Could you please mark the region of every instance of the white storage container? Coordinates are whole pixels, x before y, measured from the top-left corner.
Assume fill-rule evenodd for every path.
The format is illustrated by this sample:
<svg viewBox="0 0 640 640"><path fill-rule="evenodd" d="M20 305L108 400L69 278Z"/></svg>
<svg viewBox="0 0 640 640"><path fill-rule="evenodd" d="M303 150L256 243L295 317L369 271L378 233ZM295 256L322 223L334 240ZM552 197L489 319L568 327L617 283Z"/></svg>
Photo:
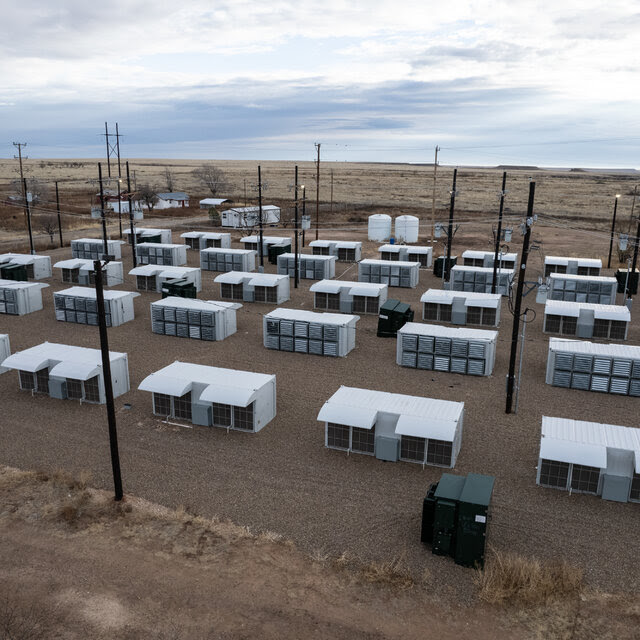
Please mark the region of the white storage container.
<svg viewBox="0 0 640 640"><path fill-rule="evenodd" d="M409 215L402 215L395 218L395 236L398 241L413 243L418 242L419 230L419 220L417 217Z"/></svg>
<svg viewBox="0 0 640 640"><path fill-rule="evenodd" d="M233 271L217 275L213 281L220 284L220 298L239 300L247 302L257 302L279 304L288 300L290 296L290 278L285 275Z"/></svg>
<svg viewBox="0 0 640 640"><path fill-rule="evenodd" d="M345 313L370 314L378 314L381 306L386 302L388 295L388 286L384 284L325 279L311 285L310 291L314 293L314 309Z"/></svg>
<svg viewBox="0 0 640 640"><path fill-rule="evenodd" d="M200 255L201 270L218 271L222 272L237 271L250 272L255 270L257 252L252 250L236 249L211 248L201 250Z"/></svg>
<svg viewBox="0 0 640 640"><path fill-rule="evenodd" d="M421 264L418 262L396 261L366 259L358 262L358 282L382 283L392 287L404 287L415 288L419 280L419 271Z"/></svg>
<svg viewBox="0 0 640 640"><path fill-rule="evenodd" d="M59 321L98 326L98 314L96 294L96 290L88 287L72 287L54 293L55 318ZM141 294L133 292L108 290L104 292L104 299L106 322L107 326L117 326L134 319L134 298Z"/></svg>
<svg viewBox="0 0 640 640"><path fill-rule="evenodd" d="M169 266L178 266L187 264L187 245L183 244L166 244L144 242L136 245L136 256L140 264L151 264Z"/></svg>
<svg viewBox="0 0 640 640"><path fill-rule="evenodd" d="M147 242L159 242L163 244L172 244L172 233L171 229L154 228L138 227L134 227L135 240L136 244ZM131 232L130 228L123 229L123 234L128 242L131 243ZM149 238L153 238L153 240L149 240Z"/></svg>
<svg viewBox="0 0 640 640"><path fill-rule="evenodd" d="M407 323L397 331L397 365L421 369L482 376L490 376L494 366L498 331L458 328L416 323Z"/></svg>
<svg viewBox="0 0 640 640"><path fill-rule="evenodd" d="M28 280L38 280L48 278L52 276L51 259L49 256L10 253L0 254L0 270L4 267L15 265L20 265L26 268Z"/></svg>
<svg viewBox="0 0 640 640"><path fill-rule="evenodd" d="M494 251L485 251L467 250L462 253L463 266L469 266L493 268L495 253ZM499 268L516 270L518 253L499 253L498 256Z"/></svg>
<svg viewBox="0 0 640 640"><path fill-rule="evenodd" d="M567 274L586 276L599 276L602 268L602 261L599 259L552 256L545 256L545 277L549 277L552 273Z"/></svg>
<svg viewBox="0 0 640 640"><path fill-rule="evenodd" d="M628 329L631 318L628 307L621 305L604 305L551 300L547 300L545 305L544 326L544 333L552 333L588 339L593 338L617 340L626 340Z"/></svg>
<svg viewBox="0 0 640 640"><path fill-rule="evenodd" d="M493 274L493 268L462 266L456 265L451 268L450 275L450 279L447 285L448 290L469 292L490 293L492 288ZM496 277L497 279L496 288L496 292L504 296L508 295L513 283L515 272L511 269L497 269Z"/></svg>
<svg viewBox="0 0 640 640"><path fill-rule="evenodd" d="M71 247L72 257L91 260L100 260L104 254L104 245L102 239L86 238L71 240ZM120 240L108 240L107 245L108 255L113 256L114 260L119 260L122 258L121 251L121 245L125 243Z"/></svg>
<svg viewBox="0 0 640 640"><path fill-rule="evenodd" d="M298 254L299 262L299 277L303 279L313 279L317 280L333 278L335 275L335 270L336 256L330 255L320 255ZM295 254L291 253L282 253L277 258L277 264L278 274L283 275L295 276Z"/></svg>
<svg viewBox="0 0 640 640"><path fill-rule="evenodd" d="M378 251L380 255L380 260L393 261L398 261L419 262L422 268L430 268L432 265L432 257L433 251L432 247L421 246L423 247L391 244L387 244L379 247Z"/></svg>
<svg viewBox="0 0 640 640"><path fill-rule="evenodd" d="M368 217L368 240L372 241L383 242L389 239L391 235L392 221L391 216L384 214L374 214Z"/></svg>
<svg viewBox="0 0 640 640"><path fill-rule="evenodd" d="M474 325L490 327L498 327L500 319L501 299L501 294L480 293L434 289L429 289L422 295L421 300L423 304L423 320L430 322L449 322L460 325Z"/></svg>
<svg viewBox="0 0 640 640"><path fill-rule="evenodd" d="M290 251L292 243L291 239L288 237L274 236L263 235L263 256L268 256L269 247L274 246L282 247L288 251ZM239 239L244 249L256 251L259 256L260 235L251 235Z"/></svg>
<svg viewBox="0 0 640 640"><path fill-rule="evenodd" d="M189 249L200 250L208 248L231 248L231 237L229 233L206 232L198 231L191 231L180 234Z"/></svg>
<svg viewBox="0 0 640 640"><path fill-rule="evenodd" d="M259 206L238 207L225 210L221 213L222 227L243 228L252 228L260 224L260 214L262 216L262 225L277 224L280 220L280 208L273 205L263 205L261 214Z"/></svg>
<svg viewBox="0 0 640 640"><path fill-rule="evenodd" d="M42 283L21 282L10 280L0 280L0 314L17 315L23 315L43 309L42 296L42 289L48 287L48 284Z"/></svg>
<svg viewBox="0 0 640 640"><path fill-rule="evenodd" d="M361 259L362 249L362 243L357 241L321 240L314 240L308 244L312 249L313 255L331 255L336 256L337 260L343 262L357 262Z"/></svg>
<svg viewBox="0 0 640 640"><path fill-rule="evenodd" d="M92 260L73 258L55 263L53 267L61 270L62 282L71 284L90 285L95 285L94 263ZM103 284L108 287L122 284L124 280L123 275L123 266L122 262L114 261L105 264L103 270Z"/></svg>
<svg viewBox="0 0 640 640"><path fill-rule="evenodd" d="M129 271L129 275L135 276L136 280L136 288L140 291L148 291L161 293L163 285L167 280L180 279L184 279L194 284L197 292L201 291L201 270L196 267L161 266L153 264L137 266Z"/></svg>
<svg viewBox="0 0 640 640"><path fill-rule="evenodd" d="M561 300L573 302L586 302L594 304L615 305L617 289L617 281L615 277L587 276L552 273L549 277L549 285L547 295L547 300Z"/></svg>

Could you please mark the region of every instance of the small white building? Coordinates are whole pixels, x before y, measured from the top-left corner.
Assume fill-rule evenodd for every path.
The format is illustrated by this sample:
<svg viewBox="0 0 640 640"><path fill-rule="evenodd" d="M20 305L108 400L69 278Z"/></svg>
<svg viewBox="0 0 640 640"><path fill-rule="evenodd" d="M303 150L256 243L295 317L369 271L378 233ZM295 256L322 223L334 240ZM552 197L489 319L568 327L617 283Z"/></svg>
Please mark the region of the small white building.
<svg viewBox="0 0 640 640"><path fill-rule="evenodd" d="M93 325L98 325L98 315L96 289L85 287L72 287L54 293L55 318L59 321ZM104 292L105 317L107 326L117 326L134 319L134 298L141 294L135 292L110 290Z"/></svg>
<svg viewBox="0 0 640 640"><path fill-rule="evenodd" d="M200 250L200 261L202 270L226 272L233 271L237 271L250 272L255 270L256 266L256 251L245 249L217 248L211 248Z"/></svg>
<svg viewBox="0 0 640 640"><path fill-rule="evenodd" d="M419 262L422 268L430 268L432 265L433 248L425 246L414 246L391 244L379 246L378 250L381 260L392 261L398 261Z"/></svg>
<svg viewBox="0 0 640 640"><path fill-rule="evenodd" d="M157 201L153 209L183 208L189 207L189 196L184 192L166 192L164 193L156 193Z"/></svg>
<svg viewBox="0 0 640 640"><path fill-rule="evenodd" d="M104 404L106 402L101 350L46 342L13 354L0 363L4 367L18 371L20 389L36 393L46 393L52 398L78 400L82 403ZM113 396L117 397L129 391L128 354L109 351Z"/></svg>
<svg viewBox="0 0 640 640"><path fill-rule="evenodd" d="M102 239L88 238L82 238L71 241L71 250L73 258L77 258L93 260L100 260L104 254L104 245ZM121 250L121 246L125 242L120 240L108 240L107 245L108 255L113 256L114 261L122 259Z"/></svg>
<svg viewBox="0 0 640 640"><path fill-rule="evenodd" d="M176 361L145 378L139 386L140 390L152 392L154 414L169 419L185 420L197 425L218 427L247 432L258 432L276 416L276 376L272 375L186 363Z"/></svg>
<svg viewBox="0 0 640 640"><path fill-rule="evenodd" d="M263 316L263 332L264 346L269 349L319 355L344 357L355 347L356 337L356 325L360 316L325 313L318 313L302 310L281 308L273 311Z"/></svg>
<svg viewBox="0 0 640 640"><path fill-rule="evenodd" d="M501 294L481 293L433 289L429 289L420 297L423 304L423 320L430 322L448 322L459 325L475 325L493 327L497 327L500 321L501 299Z"/></svg>
<svg viewBox="0 0 640 640"><path fill-rule="evenodd" d="M257 205L248 207L238 207L228 209L222 212L222 227L241 228L251 228L260 224L260 209ZM279 207L272 205L262 205L262 225L279 224L281 211Z"/></svg>
<svg viewBox="0 0 640 640"><path fill-rule="evenodd" d="M17 315L23 315L43 309L42 296L42 289L50 285L43 283L21 282L17 281L0 279L0 314Z"/></svg>
<svg viewBox="0 0 640 640"><path fill-rule="evenodd" d="M11 253L0 254L0 278L6 278L5 269L17 266L22 267L26 270L27 280L41 280L52 276L51 259L49 256Z"/></svg>
<svg viewBox="0 0 640 640"><path fill-rule="evenodd" d="M312 249L313 255L331 255L336 256L337 260L343 262L356 262L360 261L362 252L362 242L356 241L324 240L314 240L308 244Z"/></svg>
<svg viewBox="0 0 640 640"><path fill-rule="evenodd" d="M617 340L626 340L631 316L628 307L621 305L604 305L551 300L547 300L545 305L544 324L544 332L587 339L594 338Z"/></svg>
<svg viewBox="0 0 640 640"><path fill-rule="evenodd" d="M325 423L325 446L334 449L371 455L386 461L402 461L446 467L454 467L461 445L464 411L464 403L342 386L322 407L317 419Z"/></svg>
<svg viewBox="0 0 640 640"><path fill-rule="evenodd" d="M216 207L222 205L222 204L232 202L228 199L222 198L204 198L199 201L199 205L200 209L208 209L212 207Z"/></svg>
<svg viewBox="0 0 640 640"><path fill-rule="evenodd" d="M149 242L168 244L172 244L172 233L171 229L149 228L138 227L134 229L135 240L136 244L140 243ZM126 236L126 240L131 244L131 232L130 228L125 228L122 235Z"/></svg>
<svg viewBox="0 0 640 640"><path fill-rule="evenodd" d="M414 368L481 376L488 376L492 373L495 361L498 332L494 331L415 323L407 323L397 331L397 353L396 361L398 365Z"/></svg>
<svg viewBox="0 0 640 640"><path fill-rule="evenodd" d="M269 247L274 246L281 247L287 251L290 251L292 243L291 239L289 237L275 236L268 236L263 234L263 256L268 256L269 251ZM260 240L259 235L250 235L239 239L244 249L256 251L259 256L259 252Z"/></svg>
<svg viewBox="0 0 640 640"><path fill-rule="evenodd" d="M402 287L415 288L419 280L419 270L421 266L421 262L393 261L366 259L358 262L358 282L382 283L392 287Z"/></svg>
<svg viewBox="0 0 640 640"><path fill-rule="evenodd" d="M335 272L336 256L330 255L320 255L298 254L299 274L299 278L304 279L314 279L316 280L327 279L335 277ZM284 253L277 256L277 266L278 274L284 275L295 276L295 253Z"/></svg>
<svg viewBox="0 0 640 640"><path fill-rule="evenodd" d="M568 388L640 397L640 347L620 344L603 344L564 338L550 338L545 382L549 385Z"/></svg>
<svg viewBox="0 0 640 640"><path fill-rule="evenodd" d="M214 301L209 301L176 297L168 297L151 304L151 318L152 332L157 334L213 341L220 341L235 333L237 329L236 310L243 306L239 304Z"/></svg>
<svg viewBox="0 0 640 640"><path fill-rule="evenodd" d="M232 271L218 275L213 281L220 284L220 297L233 300L241 300L245 302L257 302L279 304L290 299L290 281L289 276L273 274Z"/></svg>
<svg viewBox="0 0 640 640"><path fill-rule="evenodd" d="M388 295L388 286L384 284L325 279L311 285L310 291L314 293L314 308L323 310L347 313L378 314L381 306L386 302Z"/></svg>
<svg viewBox="0 0 640 640"><path fill-rule="evenodd" d="M493 268L495 255L494 251L465 250L462 254L463 266L469 266ZM516 270L516 262L518 257L518 253L499 253L498 258L499 268Z"/></svg>
<svg viewBox="0 0 640 640"><path fill-rule="evenodd" d="M136 280L136 288L140 291L144 291L161 293L164 283L168 280L179 279L183 279L193 283L196 287L196 291L201 291L201 270L196 267L161 266L152 264L135 267L129 271L129 275L135 276Z"/></svg>
<svg viewBox="0 0 640 640"><path fill-rule="evenodd" d="M544 261L545 269L545 277L549 277L552 273L565 274L569 274L585 276L599 276L602 268L602 261L599 259L550 256L546 256Z"/></svg>
<svg viewBox="0 0 640 640"><path fill-rule="evenodd" d="M604 499L619 502L640 502L640 430L636 428L553 417L543 416L536 481L538 485L574 492L598 495Z"/></svg>
<svg viewBox="0 0 640 640"><path fill-rule="evenodd" d="M62 282L71 284L90 285L95 285L94 261L85 259L73 258L55 263L53 267L61 270L61 274ZM106 263L103 268L104 275L103 280L104 285L108 287L118 285L123 283L123 262L115 261Z"/></svg>
<svg viewBox="0 0 640 640"><path fill-rule="evenodd" d="M549 277L547 299L610 305L615 304L617 289L617 282L616 277L590 276L552 273Z"/></svg>
<svg viewBox="0 0 640 640"><path fill-rule="evenodd" d="M4 361L11 353L10 346L10 342L8 334L0 334L0 363ZM7 372L10 369L0 366L0 374Z"/></svg>
<svg viewBox="0 0 640 640"><path fill-rule="evenodd" d="M493 276L493 268L485 267L476 267L455 265L450 269L450 279L447 285L448 290L485 293L490 293L492 288ZM504 296L508 295L513 283L515 273L513 269L497 269L496 277L497 279L496 288L496 292Z"/></svg>
<svg viewBox="0 0 640 640"><path fill-rule="evenodd" d="M152 242L152 243L144 242L136 245L136 256L140 264L151 264L171 266L178 266L187 264L187 245L183 244L164 244Z"/></svg>
<svg viewBox="0 0 640 640"><path fill-rule="evenodd" d="M198 250L209 248L231 248L231 237L229 233L208 232L198 231L191 231L180 234L189 249Z"/></svg>

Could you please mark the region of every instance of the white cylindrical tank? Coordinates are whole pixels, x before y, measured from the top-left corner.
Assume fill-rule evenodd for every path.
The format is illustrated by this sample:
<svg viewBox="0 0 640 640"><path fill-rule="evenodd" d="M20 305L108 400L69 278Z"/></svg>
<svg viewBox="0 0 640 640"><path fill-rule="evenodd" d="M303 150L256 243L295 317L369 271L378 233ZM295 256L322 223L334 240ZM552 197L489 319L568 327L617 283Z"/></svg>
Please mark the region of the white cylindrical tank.
<svg viewBox="0 0 640 640"><path fill-rule="evenodd" d="M414 243L418 241L419 227L419 220L417 217L408 215L397 216L395 220L395 236L398 241L403 241L409 243Z"/></svg>
<svg viewBox="0 0 640 640"><path fill-rule="evenodd" d="M384 214L374 214L368 217L368 239L372 241L385 241L389 239L391 235L392 221L391 216Z"/></svg>

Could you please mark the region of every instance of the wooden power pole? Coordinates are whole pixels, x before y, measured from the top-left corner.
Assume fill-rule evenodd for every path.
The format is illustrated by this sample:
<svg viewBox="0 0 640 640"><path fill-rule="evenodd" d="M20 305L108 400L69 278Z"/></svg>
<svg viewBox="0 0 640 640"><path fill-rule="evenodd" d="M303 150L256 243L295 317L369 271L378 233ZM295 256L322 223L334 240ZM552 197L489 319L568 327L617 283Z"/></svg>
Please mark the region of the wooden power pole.
<svg viewBox="0 0 640 640"><path fill-rule="evenodd" d="M314 143L317 150L316 173L316 228L315 239L318 240L319 234L319 196L320 174L320 153L321 143Z"/></svg>
<svg viewBox="0 0 640 640"><path fill-rule="evenodd" d="M433 245L434 241L435 217L435 209L436 191L438 158L439 147L437 145L435 148L434 171L433 179L432 200L431 225L431 242Z"/></svg>

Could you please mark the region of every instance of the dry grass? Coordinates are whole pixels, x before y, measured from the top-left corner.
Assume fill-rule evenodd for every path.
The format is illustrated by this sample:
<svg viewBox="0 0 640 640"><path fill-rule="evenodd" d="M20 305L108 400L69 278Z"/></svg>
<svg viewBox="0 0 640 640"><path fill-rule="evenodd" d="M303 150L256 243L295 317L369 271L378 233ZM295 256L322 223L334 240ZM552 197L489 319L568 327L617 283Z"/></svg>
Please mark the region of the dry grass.
<svg viewBox="0 0 640 640"><path fill-rule="evenodd" d="M366 581L372 583L379 585L384 585L396 589L402 590L411 588L414 584L414 580L403 556L399 556L389 561L383 562L374 562L366 564L362 569L362 574Z"/></svg>
<svg viewBox="0 0 640 640"><path fill-rule="evenodd" d="M494 604L516 604L539 605L578 596L583 588L583 574L581 569L574 567L563 561L543 564L537 559L524 557L513 553L506 553L492 550L484 569L476 571L474 579L479 589L479 597L486 602Z"/></svg>

